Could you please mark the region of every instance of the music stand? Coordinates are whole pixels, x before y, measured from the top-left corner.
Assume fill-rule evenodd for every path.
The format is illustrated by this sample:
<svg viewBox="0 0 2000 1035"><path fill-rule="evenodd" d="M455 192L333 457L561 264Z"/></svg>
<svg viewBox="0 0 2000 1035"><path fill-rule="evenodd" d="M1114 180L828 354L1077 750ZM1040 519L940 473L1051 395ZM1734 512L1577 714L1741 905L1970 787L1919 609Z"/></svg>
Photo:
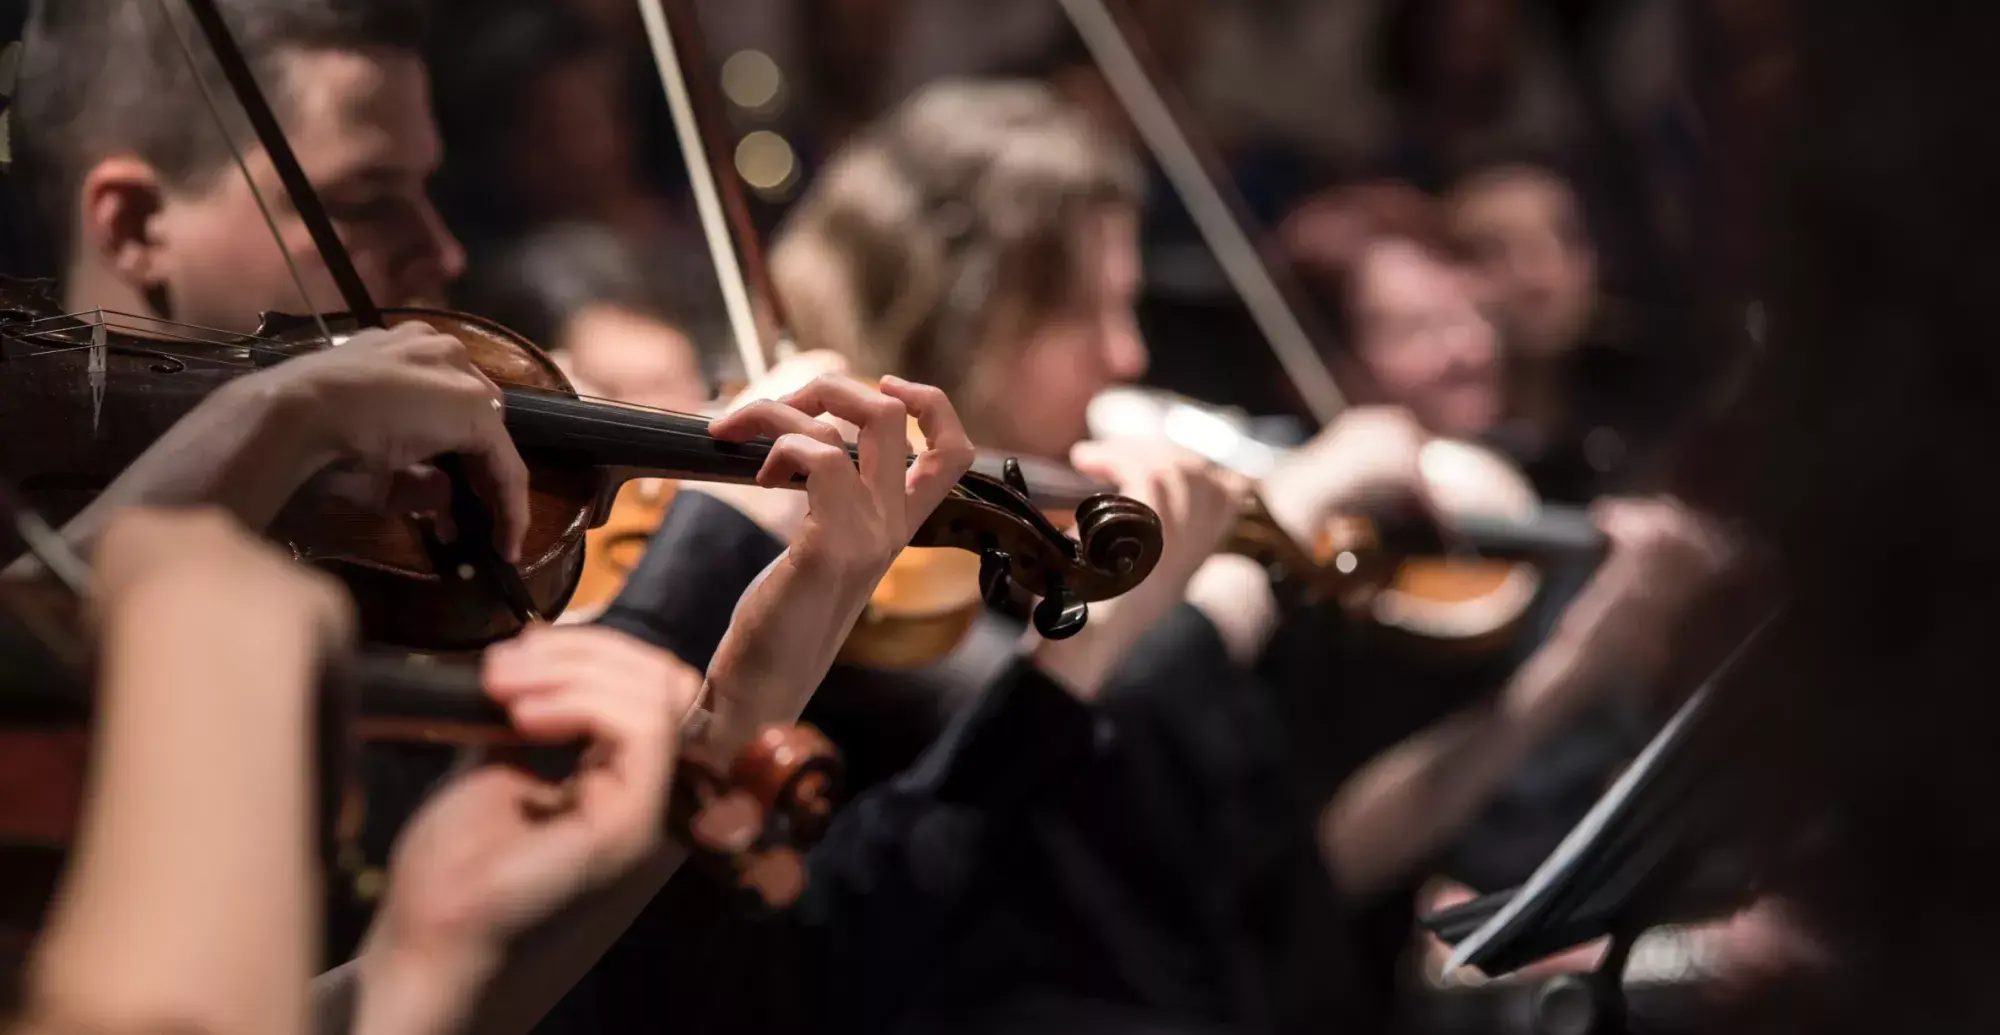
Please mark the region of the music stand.
<svg viewBox="0 0 2000 1035"><path fill-rule="evenodd" d="M1556 977L1545 983L1535 998L1535 1025L1545 1035L1607 1035L1627 1030L1623 974L1638 936L1658 924L1716 915L1738 904L1746 896L1740 879L1701 880L1714 875L1697 864L1707 862L1688 802L1721 735L1715 687L1736 669L1771 623L1767 618L1669 719L1662 729L1522 886L1482 897L1419 919L1424 927L1454 948L1445 973L1470 965L1495 978L1598 938L1610 938L1610 947L1594 973Z"/></svg>

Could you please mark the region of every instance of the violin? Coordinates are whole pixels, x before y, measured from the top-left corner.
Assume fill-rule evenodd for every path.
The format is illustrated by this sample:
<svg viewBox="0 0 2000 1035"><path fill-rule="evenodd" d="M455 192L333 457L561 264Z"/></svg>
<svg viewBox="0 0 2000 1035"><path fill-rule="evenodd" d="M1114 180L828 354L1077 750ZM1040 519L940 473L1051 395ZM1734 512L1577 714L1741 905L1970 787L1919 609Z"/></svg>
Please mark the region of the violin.
<svg viewBox="0 0 2000 1035"><path fill-rule="evenodd" d="M93 657L86 598L73 581L82 562L47 553L61 542L28 510L13 510L10 515L51 571L70 576L0 580L0 668L10 674L0 686L0 739L10 744L9 756L37 778L33 786L0 786L0 860L0 871L30 870L52 879L60 870L60 853L74 840L82 809L92 713ZM831 815L840 762L831 742L810 726L772 725L761 730L732 758L716 758L697 742L685 743L677 758L667 829L699 863L719 871L775 909L789 906L804 889L803 855L821 838ZM352 750L362 742L438 743L518 750L539 769L574 770L582 747L531 746L514 734L505 711L484 693L476 667L364 650L329 664L321 679L321 841L330 867L358 876L360 854L354 843L362 816L360 788L347 780ZM48 882L10 883L0 901L0 925L33 926L48 898ZM12 508L7 492L0 490L0 511Z"/></svg>
<svg viewBox="0 0 2000 1035"><path fill-rule="evenodd" d="M531 513L515 587L497 586L468 563L440 555L419 529L340 501L302 498L278 517L271 532L300 558L338 574L356 597L364 639L432 652L473 648L513 634L538 616L559 614L579 583L587 530L603 524L616 488L637 476L752 483L772 448L768 439L730 444L707 434L708 419L582 399L543 350L497 324L468 314L428 309L388 309L380 314L388 325L417 319L464 342L477 366L504 390L506 425L530 469ZM268 316L255 334L239 337L108 313L62 315L41 283L0 279L0 368L0 409L7 427L37 427L38 437L8 436L0 444L0 467L29 494L98 490L207 395L239 376L324 346L320 325L353 331L348 318ZM912 545L963 550L978 556L988 598L1031 612L1046 636L1065 637L1083 626L1088 603L1125 593L1149 574L1161 550L1158 517L1140 503L1113 496L1095 498L1079 511L1074 539L1051 524L1015 487L985 475L969 473L915 534ZM479 513L478 501L455 492L454 510ZM491 542L470 525L459 540Z"/></svg>
<svg viewBox="0 0 2000 1035"><path fill-rule="evenodd" d="M1276 581L1302 591L1301 599L1338 601L1346 611L1418 644L1472 653L1503 646L1528 615L1543 583L1542 566L1565 557L1599 558L1608 547L1604 536L1584 510L1543 503L1523 473L1494 451L1466 441L1438 438L1425 442L1418 460L1424 494L1435 514L1408 514L1386 521L1359 515L1335 515L1316 531L1312 543L1298 543L1278 525L1253 497L1225 548L1265 564ZM1109 390L1091 403L1092 433L1107 438L1134 434L1160 436L1250 477L1266 477L1287 453L1253 437L1240 415L1160 392L1128 387Z"/></svg>

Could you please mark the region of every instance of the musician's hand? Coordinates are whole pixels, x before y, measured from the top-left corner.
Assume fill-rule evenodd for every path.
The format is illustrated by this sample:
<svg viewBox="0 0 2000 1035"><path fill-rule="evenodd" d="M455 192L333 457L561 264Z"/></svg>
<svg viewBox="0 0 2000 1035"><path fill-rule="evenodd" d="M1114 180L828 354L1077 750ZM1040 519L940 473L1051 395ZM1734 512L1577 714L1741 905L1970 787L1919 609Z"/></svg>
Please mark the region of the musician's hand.
<svg viewBox="0 0 2000 1035"><path fill-rule="evenodd" d="M1071 464L1079 472L1111 482L1123 495L1149 505L1162 519L1163 551L1156 575L1164 568L1169 578L1184 577L1218 549L1237 524L1249 486L1247 479L1182 448L1154 438L1080 442L1071 452Z"/></svg>
<svg viewBox="0 0 2000 1035"><path fill-rule="evenodd" d="M970 467L974 451L950 403L938 389L885 376L876 390L838 375L823 375L778 400L757 400L712 423L712 433L725 440L742 441L761 435L775 439L770 455L757 478L767 488L791 487L803 475L809 510L789 554L794 564L874 585L924 521ZM848 454L842 433L824 415L857 427L858 462ZM926 439L926 449L911 463L908 421L914 415Z"/></svg>
<svg viewBox="0 0 2000 1035"><path fill-rule="evenodd" d="M823 376L779 400L756 401L713 423L712 434L735 442L766 435L776 440L758 482L771 487L790 485L803 474L808 510L796 540L741 601L709 672L717 719L711 724L719 752L727 752L764 724L794 719L827 671L884 573L920 526L969 469L974 452L949 401L935 388L884 377L876 391L846 378ZM857 426L858 466L839 432L822 414ZM927 445L911 463L907 428L914 415Z"/></svg>
<svg viewBox="0 0 2000 1035"><path fill-rule="evenodd" d="M311 649L320 654L341 648L351 640L354 627L352 603L335 580L291 559L217 508L127 509L111 517L92 557L98 605L109 624L125 612L159 624L211 630L216 639L245 636L241 621L275 621L312 639ZM218 614L239 616L237 621L217 621Z"/></svg>
<svg viewBox="0 0 2000 1035"><path fill-rule="evenodd" d="M316 893L312 855L313 715L325 653L346 641L352 623L338 587L252 537L219 510L126 510L110 515L96 552L99 659L89 775L75 851L46 929L25 1001L49 1031L286 1031L304 1015L303 987L311 971ZM66 788L43 783L40 795L57 801Z"/></svg>
<svg viewBox="0 0 2000 1035"><path fill-rule="evenodd" d="M427 462L446 452L467 455L472 484L494 514L496 547L506 559L517 562L528 519L528 473L504 425L502 391L474 365L464 344L419 322L359 332L341 345L294 359L256 376L293 404L289 412L313 427L318 461L345 469L326 480L337 493L375 505L386 513L422 512L436 515L441 535L453 535L447 484Z"/></svg>
<svg viewBox="0 0 2000 1035"><path fill-rule="evenodd" d="M1595 505L1594 515L1610 542L1610 554L1586 587L1564 612L1550 641L1575 649L1577 678L1562 681L1580 694L1593 692L1593 687L1621 680L1646 681L1661 672L1670 657L1677 625L1697 599L1737 561L1739 545L1709 518L1670 498L1604 500Z"/></svg>
<svg viewBox="0 0 2000 1035"><path fill-rule="evenodd" d="M1081 443L1072 451L1071 462L1081 472L1111 481L1122 494L1149 505L1160 517L1163 535L1163 554L1148 579L1120 598L1093 604L1090 624L1068 640L1042 642L1035 647L1036 662L1082 698L1094 697L1107 675L1143 633L1183 599L1190 579L1218 549L1239 520L1248 486L1247 480L1176 446L1158 440L1123 440Z"/></svg>
<svg viewBox="0 0 2000 1035"><path fill-rule="evenodd" d="M513 766L488 763L455 778L426 803L402 835L392 860L389 891L364 953L360 1030L379 1030L371 1021L392 1013L445 1013L431 1030L445 1030L497 966L508 942L578 898L631 870L660 848L678 734L700 693L701 677L672 655L607 628L533 627L517 639L489 648L483 666L488 693L507 708L517 730L532 742L590 741L584 763L569 784L555 787Z"/></svg>
<svg viewBox="0 0 2000 1035"><path fill-rule="evenodd" d="M1422 481L1419 457L1429 436L1409 412L1392 406L1351 409L1290 455L1264 481L1259 491L1274 520L1300 543L1310 543L1322 524L1339 512L1349 510L1369 511L1404 504L1420 496Z"/></svg>
<svg viewBox="0 0 2000 1035"><path fill-rule="evenodd" d="M748 517L779 541L788 544L795 541L804 522L808 507L806 496L796 491L771 489L758 486L720 483L683 482L679 490L707 495L720 499ZM782 399L822 376L847 374L848 362L839 353L818 350L800 353L779 363L727 402L723 412L732 413L754 402Z"/></svg>

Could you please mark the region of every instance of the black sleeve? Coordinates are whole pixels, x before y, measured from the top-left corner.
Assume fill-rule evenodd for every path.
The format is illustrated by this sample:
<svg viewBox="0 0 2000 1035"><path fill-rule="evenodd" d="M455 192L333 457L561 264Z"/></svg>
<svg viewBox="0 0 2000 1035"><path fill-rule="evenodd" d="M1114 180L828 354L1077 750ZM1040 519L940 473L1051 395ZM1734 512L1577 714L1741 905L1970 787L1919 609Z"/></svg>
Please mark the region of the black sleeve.
<svg viewBox="0 0 2000 1035"><path fill-rule="evenodd" d="M698 669L708 666L731 622L735 605L754 580L783 551L783 545L746 516L724 502L699 493L678 493L659 528L653 534L641 561L598 622L668 650Z"/></svg>
<svg viewBox="0 0 2000 1035"><path fill-rule="evenodd" d="M1060 795L1110 747L1110 712L1083 704L1024 657L1014 660L973 707L960 714L914 766L891 782L849 804L814 854L805 910L811 922L847 933L873 922L868 917L934 918L946 912L967 889L969 863L985 854L982 845L996 827ZM1200 695L1241 679L1212 624L1195 608L1183 605L1148 632L1106 689L1105 699L1161 692ZM917 940L880 932L883 939L907 942ZM884 893L908 898L889 906Z"/></svg>
<svg viewBox="0 0 2000 1035"><path fill-rule="evenodd" d="M1111 702L1136 695L1193 693L1205 696L1234 689L1242 679L1245 671L1231 658L1219 631L1199 608L1183 602L1145 632L1110 675L1102 697Z"/></svg>
<svg viewBox="0 0 2000 1035"><path fill-rule="evenodd" d="M918 763L896 779L844 807L811 858L808 885L796 915L820 944L834 998L848 998L887 974L919 975L938 957L942 939L950 938L964 907L975 900L993 841L1040 801L1063 795L1096 754L1101 736L1097 715L1024 658L1017 661L975 706L960 714ZM896 997L863 994L854 1009L880 1008Z"/></svg>

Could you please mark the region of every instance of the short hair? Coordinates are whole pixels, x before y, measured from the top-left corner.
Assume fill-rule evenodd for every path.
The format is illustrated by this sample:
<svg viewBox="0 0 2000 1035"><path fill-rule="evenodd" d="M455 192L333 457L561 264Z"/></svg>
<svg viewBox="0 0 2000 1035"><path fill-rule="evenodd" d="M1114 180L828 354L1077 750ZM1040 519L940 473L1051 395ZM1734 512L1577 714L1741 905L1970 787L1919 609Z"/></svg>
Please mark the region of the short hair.
<svg viewBox="0 0 2000 1035"><path fill-rule="evenodd" d="M1389 238L1405 239L1440 258L1457 259L1457 253L1447 234L1439 203L1430 195L1401 181L1373 181L1333 188L1314 196L1290 215L1280 230L1280 249L1285 261L1321 308L1345 330L1352 315L1347 300L1364 254L1374 242ZM1328 234L1307 232L1312 222L1331 221L1341 230L1328 248Z"/></svg>
<svg viewBox="0 0 2000 1035"><path fill-rule="evenodd" d="M44 0L29 18L12 117L16 168L23 181L24 219L38 222L39 246L57 258L66 257L77 192L90 167L107 156L129 152L147 162L172 186L201 184L230 163L229 139L246 139L249 126L191 17L178 9L172 24L160 0ZM289 50L387 48L421 51L426 25L422 0L215 0L238 43L282 120L286 117L287 82L281 57ZM203 86L217 98L230 135L225 138L203 95ZM184 34L201 67L198 82L179 44Z"/></svg>
<svg viewBox="0 0 2000 1035"><path fill-rule="evenodd" d="M970 386L984 344L1050 315L1067 303L1079 280L1075 233L1080 215L1104 206L1140 207L1145 191L1136 156L1045 87L1036 83L957 81L930 85L862 133L827 165L781 230L771 261L773 278L802 345L845 353L865 375L889 373L940 386L955 397Z"/></svg>
<svg viewBox="0 0 2000 1035"><path fill-rule="evenodd" d="M604 304L674 325L689 335L705 368L714 364L701 345L711 324L713 305L697 291L691 277L681 276L673 255L642 247L608 227L583 222L551 225L498 252L470 273L463 284L462 300L469 310L483 313L545 348L554 348L570 318L592 305Z"/></svg>

